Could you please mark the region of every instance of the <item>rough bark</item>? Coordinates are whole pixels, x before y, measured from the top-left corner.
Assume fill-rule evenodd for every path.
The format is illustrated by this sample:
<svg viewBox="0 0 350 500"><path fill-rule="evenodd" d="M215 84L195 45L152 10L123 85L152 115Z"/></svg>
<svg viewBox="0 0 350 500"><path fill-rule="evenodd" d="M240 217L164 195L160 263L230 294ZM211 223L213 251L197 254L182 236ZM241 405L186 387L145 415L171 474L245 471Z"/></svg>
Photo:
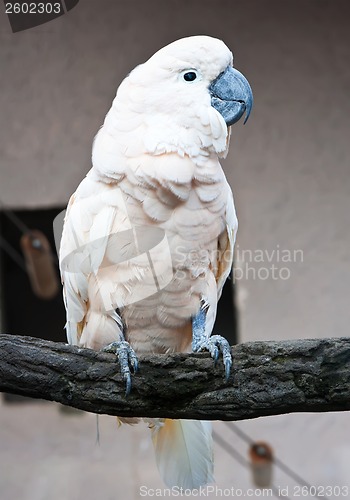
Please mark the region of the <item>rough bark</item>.
<svg viewBox="0 0 350 500"><path fill-rule="evenodd" d="M189 418L215 420L237 420L293 412L318 412L350 410L350 338L313 339L286 341L252 342L232 347L233 367L229 382L224 381L222 362L218 362L216 367L208 353L140 356L140 370L132 379L133 384L131 394L125 398L125 387L114 355L28 337L2 334L0 338L0 391L55 401L91 412L123 416Z"/></svg>

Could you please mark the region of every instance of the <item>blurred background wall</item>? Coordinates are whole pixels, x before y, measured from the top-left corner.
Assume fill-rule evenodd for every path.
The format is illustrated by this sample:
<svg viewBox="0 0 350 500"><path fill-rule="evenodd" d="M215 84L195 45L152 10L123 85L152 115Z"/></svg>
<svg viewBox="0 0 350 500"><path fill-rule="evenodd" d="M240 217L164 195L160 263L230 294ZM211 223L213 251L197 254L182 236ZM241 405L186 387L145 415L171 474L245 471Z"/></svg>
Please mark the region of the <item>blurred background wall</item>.
<svg viewBox="0 0 350 500"><path fill-rule="evenodd" d="M240 341L308 337L347 336L350 319L350 235L349 226L350 204L350 65L350 3L346 0L188 0L149 1L85 0L65 16L33 29L13 34L4 13L0 12L0 201L15 210L63 208L77 185L90 167L91 143L109 108L119 83L128 72L162 46L182 36L205 34L222 38L235 54L235 65L250 81L255 97L253 113L247 124L238 123L233 129L230 153L223 166L234 193L239 221L235 270ZM240 424L257 434L264 428L270 441L280 443L282 434L290 440L287 458L315 481L343 481L341 462L350 459L349 433L344 425L346 414L273 417ZM303 448L292 436L308 435L310 448L300 459ZM327 444L318 437L328 431Z"/></svg>

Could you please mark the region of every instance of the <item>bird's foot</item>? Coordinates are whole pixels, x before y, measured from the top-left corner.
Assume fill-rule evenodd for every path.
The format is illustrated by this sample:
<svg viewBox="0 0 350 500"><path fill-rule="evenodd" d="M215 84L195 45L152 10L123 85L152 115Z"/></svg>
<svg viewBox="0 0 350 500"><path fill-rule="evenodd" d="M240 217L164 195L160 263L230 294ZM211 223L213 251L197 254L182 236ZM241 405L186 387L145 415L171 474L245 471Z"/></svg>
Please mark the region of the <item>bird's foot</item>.
<svg viewBox="0 0 350 500"><path fill-rule="evenodd" d="M138 360L136 354L134 350L127 341L121 340L123 341L117 341L110 344L103 348L103 352L115 353L118 359L122 375L126 385L126 395L130 394L131 388L131 368L133 373L136 373L138 370Z"/></svg>
<svg viewBox="0 0 350 500"><path fill-rule="evenodd" d="M201 300L201 306L198 312L192 319L192 351L197 352L205 350L208 350L216 365L220 352L221 351L225 368L225 379L228 380L232 364L231 348L227 339L219 335L213 335L208 337L206 333L206 317L208 308L206 300Z"/></svg>
<svg viewBox="0 0 350 500"><path fill-rule="evenodd" d="M210 355L214 360L215 365L219 357L220 352L222 353L225 370L225 380L227 381L229 377L232 364L232 360L231 349L230 345L226 338L222 336L218 335L213 335L206 339L202 339L196 346L192 351L197 352L205 350L209 351Z"/></svg>

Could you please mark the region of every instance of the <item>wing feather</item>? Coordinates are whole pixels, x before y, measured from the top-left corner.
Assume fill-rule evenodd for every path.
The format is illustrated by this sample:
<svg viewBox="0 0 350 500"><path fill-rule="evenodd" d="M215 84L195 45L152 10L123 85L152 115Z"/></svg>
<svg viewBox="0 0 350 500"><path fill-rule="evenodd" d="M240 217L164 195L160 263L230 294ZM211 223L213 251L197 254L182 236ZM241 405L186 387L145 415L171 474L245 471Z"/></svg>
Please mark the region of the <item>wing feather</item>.
<svg viewBox="0 0 350 500"><path fill-rule="evenodd" d="M232 192L229 186L226 207L226 230L220 235L218 243L218 268L216 280L217 280L218 298L220 298L224 284L230 273L232 268L234 248L238 226L238 222L236 214Z"/></svg>
<svg viewBox="0 0 350 500"><path fill-rule="evenodd" d="M103 185L99 182L87 177L82 182L75 193L71 198L67 210L60 247L60 268L63 286L64 300L67 313L67 321L66 328L68 341L72 344L79 344L80 338L90 306L89 295L98 293L98 286L94 286L97 280L90 283L92 273L96 274L102 263L108 247L108 242L118 215L122 215L121 219L126 220L123 205L122 196L118 195L119 187L115 187L116 203L107 203L108 196L103 196L110 192L110 186ZM101 300L95 300L96 305L103 305ZM112 318L119 323L122 322L119 317ZM113 316L113 311L108 315Z"/></svg>

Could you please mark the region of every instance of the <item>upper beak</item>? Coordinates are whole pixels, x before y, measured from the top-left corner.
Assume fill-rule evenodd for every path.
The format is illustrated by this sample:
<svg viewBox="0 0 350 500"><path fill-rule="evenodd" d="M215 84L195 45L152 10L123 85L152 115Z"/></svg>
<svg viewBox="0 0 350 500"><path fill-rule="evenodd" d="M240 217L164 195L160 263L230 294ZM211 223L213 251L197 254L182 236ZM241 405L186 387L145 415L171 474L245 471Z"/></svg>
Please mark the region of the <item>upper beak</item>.
<svg viewBox="0 0 350 500"><path fill-rule="evenodd" d="M238 71L229 65L223 73L222 73L213 81L209 87L209 91L211 96L211 104L224 118L228 127L238 121L246 111L245 124L248 119L253 105L253 96L251 88L246 78Z"/></svg>

